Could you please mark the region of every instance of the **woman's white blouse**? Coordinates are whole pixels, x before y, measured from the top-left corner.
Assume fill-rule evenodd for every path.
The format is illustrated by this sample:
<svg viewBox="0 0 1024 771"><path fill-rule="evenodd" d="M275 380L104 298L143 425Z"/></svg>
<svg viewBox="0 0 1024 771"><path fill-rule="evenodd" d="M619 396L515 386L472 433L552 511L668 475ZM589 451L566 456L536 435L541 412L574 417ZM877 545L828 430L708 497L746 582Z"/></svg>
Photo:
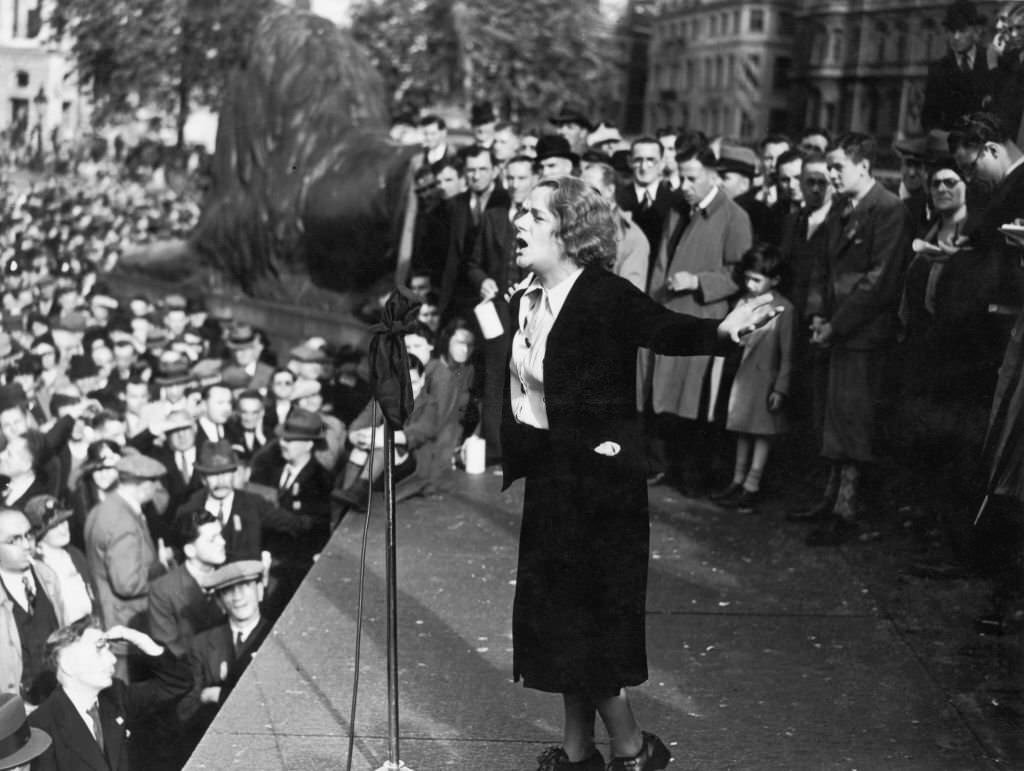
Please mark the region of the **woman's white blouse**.
<svg viewBox="0 0 1024 771"><path fill-rule="evenodd" d="M544 360L548 335L564 305L566 298L582 272L582 268L577 268L572 274L550 289L545 289L535 275L527 287L520 302L517 330L513 338L510 369L511 385L511 405L514 418L517 422L545 430L549 429L544 396Z"/></svg>
<svg viewBox="0 0 1024 771"><path fill-rule="evenodd" d="M77 570L69 554L63 549L56 549L40 544L40 559L56 574L60 589L65 619L69 622L76 620L92 613L92 601L84 578Z"/></svg>

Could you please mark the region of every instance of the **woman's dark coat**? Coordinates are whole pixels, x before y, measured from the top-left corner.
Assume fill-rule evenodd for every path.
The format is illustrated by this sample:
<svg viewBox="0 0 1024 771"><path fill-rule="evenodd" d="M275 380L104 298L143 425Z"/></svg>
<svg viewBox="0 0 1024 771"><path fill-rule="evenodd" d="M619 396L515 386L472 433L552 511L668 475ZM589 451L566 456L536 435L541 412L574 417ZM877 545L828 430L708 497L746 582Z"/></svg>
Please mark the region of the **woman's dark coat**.
<svg viewBox="0 0 1024 771"><path fill-rule="evenodd" d="M545 403L550 431L541 432L516 423L512 417L510 379L504 393L502 433L504 485L526 476L513 626L515 677L527 686L546 691L607 696L646 680L645 603L649 545L645 454L635 395L637 349L643 346L666 355L713 354L723 347L717 333L718 319L699 319L671 312L622 279L601 268L588 268L579 276L549 334L544 365ZM512 319L518 319L521 291L511 300ZM607 442L610 456L594 451Z"/></svg>

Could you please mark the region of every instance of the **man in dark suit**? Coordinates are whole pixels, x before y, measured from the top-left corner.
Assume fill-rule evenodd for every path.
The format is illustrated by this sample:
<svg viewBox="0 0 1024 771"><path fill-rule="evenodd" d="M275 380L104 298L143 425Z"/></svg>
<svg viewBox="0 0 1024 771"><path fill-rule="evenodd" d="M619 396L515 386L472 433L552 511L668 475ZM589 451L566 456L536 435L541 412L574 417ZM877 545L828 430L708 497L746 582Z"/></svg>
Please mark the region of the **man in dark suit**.
<svg viewBox="0 0 1024 771"><path fill-rule="evenodd" d="M241 392L236 398L236 409L225 428L226 437L240 459L248 463L259 449L263 447L268 441L263 424L266 407L259 391L249 389Z"/></svg>
<svg viewBox="0 0 1024 771"><path fill-rule="evenodd" d="M994 70L990 69L986 49L979 43L986 20L969 0L956 0L947 9L943 24L946 30L949 47L947 54L929 66L920 121L924 130L939 129L949 130L964 116L982 109L987 96L991 96L993 89Z"/></svg>
<svg viewBox="0 0 1024 771"><path fill-rule="evenodd" d="M154 537L163 537L171 543L174 517L180 505L202 486L201 479L194 469L198 455L196 438L197 432L195 421L187 412L177 410L170 413L165 420L154 423L151 431L156 435L162 434L165 439L164 444L153 444L146 454L163 465L166 471L161 480L168 496L163 516L156 525ZM141 439L146 432L135 439Z"/></svg>
<svg viewBox="0 0 1024 771"><path fill-rule="evenodd" d="M888 191L871 176L877 148L873 137L852 132L841 137L827 157L832 185L841 197L835 216L828 218L825 270L813 280L808 311L812 314L812 343L830 349L829 368L821 454L831 462L830 479L821 505L806 513L805 520L824 520L824 525L807 536L808 545L820 546L841 544L858 533L863 469L877 459L878 406L882 400L882 370L887 350L894 341L897 328L896 313L912 229L907 210L898 197Z"/></svg>
<svg viewBox="0 0 1024 771"><path fill-rule="evenodd" d="M202 394L201 411L196 423L196 433L195 446L201 449L207 442L214 442L224 439L227 425L232 415L233 405L232 391L229 387L221 383L214 383L203 388Z"/></svg>
<svg viewBox="0 0 1024 771"><path fill-rule="evenodd" d="M510 289L525 276L515 263L515 234L514 219L537 180L533 159L525 156L516 156L509 160L504 173L511 201L509 207L491 207L484 212L479 235L471 258L467 266L467 274L481 301L491 300L504 330L508 330L511 323L506 297ZM501 457L499 430L505 366L508 350L505 334L483 341L484 369L483 410L481 427L489 462L498 462Z"/></svg>
<svg viewBox="0 0 1024 771"><path fill-rule="evenodd" d="M130 740L133 729L146 714L185 695L193 682L187 660L176 658L142 632L122 626L115 626L104 632L87 616L51 634L47 644L47 658L55 672L59 687L28 718L29 725L43 730L52 737L51 747L32 763L34 771L130 771L148 768L154 748L141 742L136 748ZM132 645L153 659L154 678L129 685L114 676L116 660L110 646L114 641Z"/></svg>
<svg viewBox="0 0 1024 771"><path fill-rule="evenodd" d="M310 517L310 525L298 539L266 538L267 547L274 556L268 613L272 617L281 609L293 593L312 564L312 557L321 551L330 533L330 498L332 478L313 456L315 446L324 441L324 427L319 415L295 407L277 430L278 437L256 454L253 463L251 481L275 490L278 508L296 517Z"/></svg>
<svg viewBox="0 0 1024 771"><path fill-rule="evenodd" d="M261 559L263 550L263 531L271 531L291 538L311 528L315 522L310 515L286 511L258 494L236 488L236 472L240 463L233 449L225 440L204 446L200 453L196 468L202 480L203 489L195 492L180 508L179 517L195 517L201 512L209 513L221 526L220 534L225 542L226 560Z"/></svg>
<svg viewBox="0 0 1024 771"><path fill-rule="evenodd" d="M471 284L467 269L474 250L485 212L490 209L497 209L507 215L510 204L509 194L497 184L497 171L491 151L481 147L472 147L465 154L465 165L468 190L455 196L450 203L450 219L449 248L439 293L442 315L468 317L478 300L478 295Z"/></svg>
<svg viewBox="0 0 1024 771"><path fill-rule="evenodd" d="M204 587L214 594L217 603L227 616L226 621L196 636L189 648L189 659L193 674L193 690L178 704L178 717L188 734L197 741L235 685L273 625L261 613L260 604L264 594L264 566L258 561L231 561L204 579Z"/></svg>
<svg viewBox="0 0 1024 771"><path fill-rule="evenodd" d="M652 256L656 253L661 240L663 224L674 201L679 199L663 176L664 160L664 149L658 139L651 137L642 137L633 141L630 151L630 160L633 172L632 184L620 188L615 200L622 210L630 213L635 224L643 231L649 242Z"/></svg>
<svg viewBox="0 0 1024 771"><path fill-rule="evenodd" d="M225 545L220 521L204 509L179 515L177 523L185 558L185 562L151 582L147 615L149 633L156 641L166 646L176 655L183 655L196 634L220 623L223 619L223 613L201 587L199 581L226 561Z"/></svg>

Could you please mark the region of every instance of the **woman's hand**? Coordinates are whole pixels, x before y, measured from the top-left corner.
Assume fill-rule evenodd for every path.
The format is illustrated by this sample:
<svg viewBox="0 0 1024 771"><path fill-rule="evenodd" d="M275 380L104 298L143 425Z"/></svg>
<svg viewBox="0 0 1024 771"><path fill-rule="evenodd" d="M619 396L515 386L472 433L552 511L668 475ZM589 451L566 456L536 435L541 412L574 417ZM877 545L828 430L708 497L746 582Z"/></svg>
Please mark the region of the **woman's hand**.
<svg viewBox="0 0 1024 771"><path fill-rule="evenodd" d="M698 290L700 285L698 276L687 271L679 271L669 276L666 281L666 286L670 291L679 293Z"/></svg>
<svg viewBox="0 0 1024 771"><path fill-rule="evenodd" d="M775 413L781 409L785 396L777 391L773 391L769 394L767 404L769 412Z"/></svg>
<svg viewBox="0 0 1024 771"><path fill-rule="evenodd" d="M738 343L742 337L762 326L784 311L784 307L771 305L773 296L769 293L746 302L740 303L723 319L718 328L720 333Z"/></svg>

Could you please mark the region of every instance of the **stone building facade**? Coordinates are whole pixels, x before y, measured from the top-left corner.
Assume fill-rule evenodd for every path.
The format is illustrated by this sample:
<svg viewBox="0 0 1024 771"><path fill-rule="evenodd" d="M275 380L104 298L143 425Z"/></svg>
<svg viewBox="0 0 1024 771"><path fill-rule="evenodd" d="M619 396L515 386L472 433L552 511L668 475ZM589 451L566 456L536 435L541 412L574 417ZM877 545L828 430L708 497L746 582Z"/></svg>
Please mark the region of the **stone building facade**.
<svg viewBox="0 0 1024 771"><path fill-rule="evenodd" d="M73 78L69 76L71 65L67 49L53 44L46 23L47 0L0 0L0 129L11 142L21 144L38 142L40 131L44 142L48 142L55 128L64 136L73 135L84 122L84 105Z"/></svg>
<svg viewBox="0 0 1024 771"><path fill-rule="evenodd" d="M737 2L733 0L660 0L652 37L645 126L650 130L662 124L683 125L749 142L769 131L795 131L807 126L821 126L834 133L849 129L869 132L887 140L920 133L920 113L928 64L947 52L946 35L941 23L950 0L783 0L776 2ZM991 23L1000 4L996 2L976 3Z"/></svg>

